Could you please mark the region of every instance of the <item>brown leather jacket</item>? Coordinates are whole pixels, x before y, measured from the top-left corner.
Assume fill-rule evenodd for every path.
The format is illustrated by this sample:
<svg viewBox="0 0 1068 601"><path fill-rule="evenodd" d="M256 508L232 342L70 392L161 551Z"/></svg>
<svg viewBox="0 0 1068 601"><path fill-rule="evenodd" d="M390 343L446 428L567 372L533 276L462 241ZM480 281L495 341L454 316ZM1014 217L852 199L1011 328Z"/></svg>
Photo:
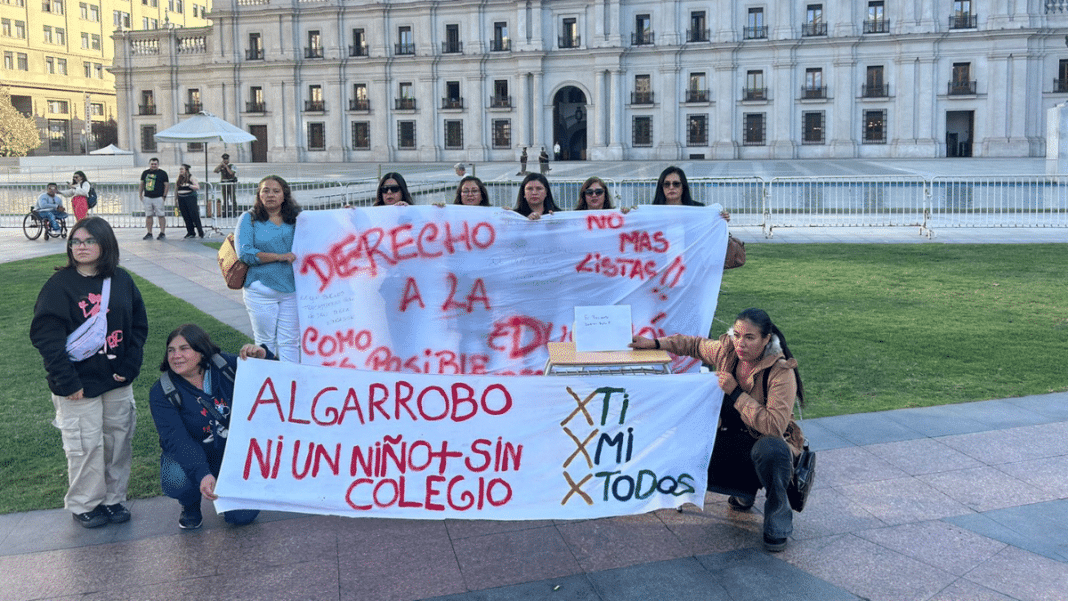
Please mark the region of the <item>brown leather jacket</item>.
<svg viewBox="0 0 1068 601"><path fill-rule="evenodd" d="M738 383L740 391L733 405L754 437L773 436L783 438L791 448L795 457L801 454L804 443L804 436L800 426L793 420L793 407L797 392L797 382L794 370L797 365L795 358L785 359L781 353L765 355L749 377ZM696 357L718 370L733 372L738 361L732 338L725 334L717 340L694 336L674 335L658 339L661 348L673 354ZM768 371L768 392L763 389L764 371ZM724 403L730 402L725 394Z"/></svg>

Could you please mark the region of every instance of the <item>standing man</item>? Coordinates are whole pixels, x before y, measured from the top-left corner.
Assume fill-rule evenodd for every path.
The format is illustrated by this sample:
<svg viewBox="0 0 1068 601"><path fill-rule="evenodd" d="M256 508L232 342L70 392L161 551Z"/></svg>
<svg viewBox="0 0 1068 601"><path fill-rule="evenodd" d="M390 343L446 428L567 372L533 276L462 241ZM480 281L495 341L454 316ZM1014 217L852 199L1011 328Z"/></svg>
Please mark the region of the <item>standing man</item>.
<svg viewBox="0 0 1068 601"><path fill-rule="evenodd" d="M221 155L222 162L214 169L214 173L219 173L221 185L223 214L227 214L226 207L228 202L232 208L232 214L236 214L236 203L235 194L237 181L236 168L230 162L230 155L225 153Z"/></svg>
<svg viewBox="0 0 1068 601"><path fill-rule="evenodd" d="M65 219L68 215L64 211L62 204L63 197L58 192L58 187L56 183L49 183L47 186L47 191L41 194L37 201L36 207L38 215L48 220L50 224L51 233L58 236L62 232L56 219Z"/></svg>
<svg viewBox="0 0 1068 601"><path fill-rule="evenodd" d="M553 159L557 161L561 160L561 148L559 142L555 142L553 147L554 151Z"/></svg>
<svg viewBox="0 0 1068 601"><path fill-rule="evenodd" d="M169 188L169 181L168 174L159 168L159 159L154 157L150 159L149 168L143 171L140 177L139 190L139 197L143 204L145 209L147 233L142 240L152 240L152 216L158 217L159 229L157 240L165 240L165 219L164 204Z"/></svg>
<svg viewBox="0 0 1068 601"><path fill-rule="evenodd" d="M523 146L522 151L520 158L520 171L516 175L527 175L527 164L528 160L527 147Z"/></svg>
<svg viewBox="0 0 1068 601"><path fill-rule="evenodd" d="M545 147L542 147L539 157L539 161L540 173L545 176L550 170L549 163L549 157Z"/></svg>

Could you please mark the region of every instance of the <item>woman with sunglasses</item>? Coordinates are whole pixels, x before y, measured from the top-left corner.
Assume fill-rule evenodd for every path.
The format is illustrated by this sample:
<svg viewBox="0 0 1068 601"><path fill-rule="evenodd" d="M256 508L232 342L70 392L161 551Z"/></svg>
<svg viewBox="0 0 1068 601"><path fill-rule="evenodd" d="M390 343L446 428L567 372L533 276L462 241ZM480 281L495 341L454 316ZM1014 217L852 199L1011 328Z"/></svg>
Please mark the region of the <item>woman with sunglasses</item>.
<svg viewBox="0 0 1068 601"><path fill-rule="evenodd" d="M478 178L474 176L464 176L457 187L453 205L478 206L491 206L489 200L488 192L483 182Z"/></svg>
<svg viewBox="0 0 1068 601"><path fill-rule="evenodd" d="M552 213L561 210L554 202L547 178L539 173L530 173L522 181L518 192L516 205L512 210L532 220L537 220L543 215Z"/></svg>
<svg viewBox="0 0 1068 601"><path fill-rule="evenodd" d="M141 295L131 276L119 266L119 247L111 226L103 218L92 216L78 221L69 232L66 265L58 267L39 292L30 329L30 339L42 357L55 413L54 425L59 428L68 465L68 490L64 498L64 507L72 512L74 521L87 529L130 520L130 511L125 507L132 460L132 442L136 421L132 383L139 374L148 332L147 314Z"/></svg>
<svg viewBox="0 0 1068 601"><path fill-rule="evenodd" d="M612 209L611 197L607 186L601 178L595 176L587 179L582 185L579 191L579 198L574 210L591 210Z"/></svg>
<svg viewBox="0 0 1068 601"><path fill-rule="evenodd" d="M373 206L408 206L414 204L405 181L403 177L398 173L394 172L389 172L382 176L377 189L376 201Z"/></svg>
<svg viewBox="0 0 1068 601"><path fill-rule="evenodd" d="M676 166L670 166L663 170L659 177L653 203L655 205L670 205L703 206L705 205L692 199L686 176L683 170Z"/></svg>

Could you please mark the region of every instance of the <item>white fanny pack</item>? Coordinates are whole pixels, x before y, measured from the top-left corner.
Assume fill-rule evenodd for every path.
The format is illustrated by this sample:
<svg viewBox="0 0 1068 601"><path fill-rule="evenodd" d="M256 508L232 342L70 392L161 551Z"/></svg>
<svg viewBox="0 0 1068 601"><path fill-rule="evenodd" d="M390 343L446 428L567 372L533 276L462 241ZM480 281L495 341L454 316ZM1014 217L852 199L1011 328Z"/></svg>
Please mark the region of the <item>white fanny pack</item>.
<svg viewBox="0 0 1068 601"><path fill-rule="evenodd" d="M105 344L107 333L107 311L109 303L111 279L110 277L104 280L101 293L101 300L98 311L67 337L66 348L69 358L74 362L82 361L98 352Z"/></svg>

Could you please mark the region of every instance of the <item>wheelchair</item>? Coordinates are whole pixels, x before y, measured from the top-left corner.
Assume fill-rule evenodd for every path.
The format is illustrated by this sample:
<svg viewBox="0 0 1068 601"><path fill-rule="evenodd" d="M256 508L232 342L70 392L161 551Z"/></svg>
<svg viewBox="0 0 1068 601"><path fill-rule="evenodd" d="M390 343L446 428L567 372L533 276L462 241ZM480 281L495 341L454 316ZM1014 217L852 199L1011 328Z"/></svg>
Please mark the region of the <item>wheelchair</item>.
<svg viewBox="0 0 1068 601"><path fill-rule="evenodd" d="M23 223L23 231L26 237L30 240L35 240L43 234L46 241L51 237L66 238L68 232L67 230L66 217L55 217L56 221L59 225L60 229L60 233L56 234L52 233L49 221L47 218L40 215L36 207L31 206L30 211L24 218Z"/></svg>

